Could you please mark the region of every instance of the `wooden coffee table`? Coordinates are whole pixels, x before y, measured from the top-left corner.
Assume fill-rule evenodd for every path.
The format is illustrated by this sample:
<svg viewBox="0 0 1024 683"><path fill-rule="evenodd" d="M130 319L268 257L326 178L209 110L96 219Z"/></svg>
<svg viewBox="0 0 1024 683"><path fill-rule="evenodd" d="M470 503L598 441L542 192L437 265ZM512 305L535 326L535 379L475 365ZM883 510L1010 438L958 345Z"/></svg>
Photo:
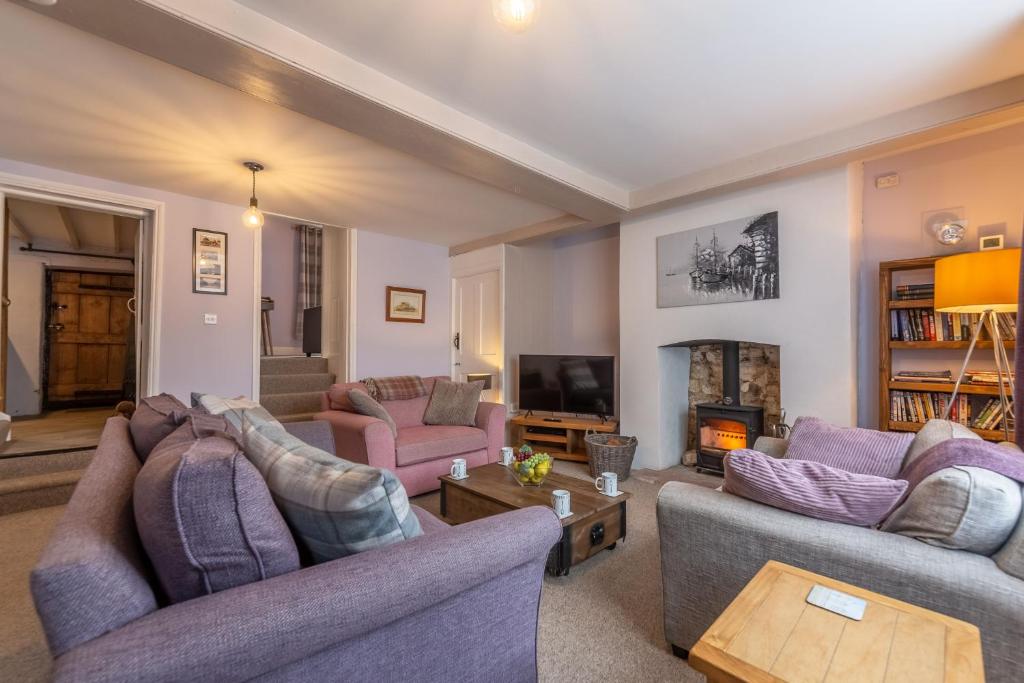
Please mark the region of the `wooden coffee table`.
<svg viewBox="0 0 1024 683"><path fill-rule="evenodd" d="M690 651L689 664L707 676L709 683L745 681L768 682L782 681L874 682L984 682L980 635L976 626L953 618L779 562L768 561ZM816 583L863 599L868 602L862 621L856 621L806 603L806 597Z"/></svg>
<svg viewBox="0 0 1024 683"><path fill-rule="evenodd" d="M449 523L460 524L509 511L537 505L551 508L551 495L554 490L562 489L570 491L572 515L561 520L563 531L561 541L552 549L548 562L548 570L559 577L569 574L569 568L606 549L614 549L617 542L626 536L626 502L632 495L625 492L614 498L601 495L590 481L550 472L541 486L533 487L521 486L508 468L496 463L492 463L469 470L469 477L458 481L449 476L441 476L441 514Z"/></svg>

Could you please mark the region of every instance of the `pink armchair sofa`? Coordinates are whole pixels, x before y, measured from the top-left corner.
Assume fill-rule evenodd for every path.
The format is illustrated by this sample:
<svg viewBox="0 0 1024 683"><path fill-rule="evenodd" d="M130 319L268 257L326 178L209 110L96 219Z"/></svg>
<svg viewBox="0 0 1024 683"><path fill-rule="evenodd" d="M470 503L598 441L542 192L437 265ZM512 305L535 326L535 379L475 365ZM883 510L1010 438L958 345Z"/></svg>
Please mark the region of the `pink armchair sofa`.
<svg viewBox="0 0 1024 683"><path fill-rule="evenodd" d="M398 434L395 438L384 421L353 412L347 400L347 392L354 388L366 389L362 383L334 384L321 398L321 411L313 418L330 423L335 441L335 451L339 457L394 471L411 496L439 489L438 477L450 472L452 458L466 458L468 469L497 461L504 441L506 411L504 405L480 402L476 415L476 426L436 426L423 424L423 417L436 377L423 378L429 394L415 399L382 402L383 406L396 423Z"/></svg>

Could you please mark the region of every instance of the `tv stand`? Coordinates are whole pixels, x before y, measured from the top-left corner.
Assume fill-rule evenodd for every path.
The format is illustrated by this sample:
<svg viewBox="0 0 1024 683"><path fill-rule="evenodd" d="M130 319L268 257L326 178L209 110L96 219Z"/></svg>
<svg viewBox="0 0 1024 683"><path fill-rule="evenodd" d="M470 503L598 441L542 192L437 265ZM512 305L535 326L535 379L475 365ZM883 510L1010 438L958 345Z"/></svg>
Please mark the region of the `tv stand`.
<svg viewBox="0 0 1024 683"><path fill-rule="evenodd" d="M514 445L528 444L536 451L549 453L554 459L582 462L588 462L584 437L587 431L603 433L613 433L617 431L618 425L617 421L579 418L546 418L532 415L529 413L511 418L510 422L514 427L512 431Z"/></svg>

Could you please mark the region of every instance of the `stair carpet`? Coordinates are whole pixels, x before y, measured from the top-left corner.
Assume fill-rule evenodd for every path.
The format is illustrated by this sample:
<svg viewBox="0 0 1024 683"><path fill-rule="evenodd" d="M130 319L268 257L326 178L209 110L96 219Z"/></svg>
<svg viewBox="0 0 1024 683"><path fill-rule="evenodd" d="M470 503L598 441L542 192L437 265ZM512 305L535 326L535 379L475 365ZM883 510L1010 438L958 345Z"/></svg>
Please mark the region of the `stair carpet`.
<svg viewBox="0 0 1024 683"><path fill-rule="evenodd" d="M328 371L327 359L320 357L265 357L261 358L260 404L281 422L303 421L312 419L313 415L321 410L321 397L323 392L327 391L333 382L333 376Z"/></svg>
<svg viewBox="0 0 1024 683"><path fill-rule="evenodd" d="M92 458L94 450L79 451L42 455L15 456L0 459L0 515L65 504Z"/></svg>

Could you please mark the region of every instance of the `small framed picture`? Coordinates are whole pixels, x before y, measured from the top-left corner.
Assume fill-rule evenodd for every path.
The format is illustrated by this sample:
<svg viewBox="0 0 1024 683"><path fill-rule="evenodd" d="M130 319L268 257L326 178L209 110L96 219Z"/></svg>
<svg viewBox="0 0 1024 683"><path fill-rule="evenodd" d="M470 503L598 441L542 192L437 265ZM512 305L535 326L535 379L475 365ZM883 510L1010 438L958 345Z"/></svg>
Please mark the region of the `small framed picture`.
<svg viewBox="0 0 1024 683"><path fill-rule="evenodd" d="M425 323L425 306L426 290L386 286L386 320L392 322Z"/></svg>
<svg viewBox="0 0 1024 683"><path fill-rule="evenodd" d="M979 238L979 251L998 250L1004 248L1004 235L1000 234L984 236Z"/></svg>
<svg viewBox="0 0 1024 683"><path fill-rule="evenodd" d="M213 231L195 228L193 232L193 283L192 292L197 293L227 295L227 243L228 235L224 232Z"/></svg>

